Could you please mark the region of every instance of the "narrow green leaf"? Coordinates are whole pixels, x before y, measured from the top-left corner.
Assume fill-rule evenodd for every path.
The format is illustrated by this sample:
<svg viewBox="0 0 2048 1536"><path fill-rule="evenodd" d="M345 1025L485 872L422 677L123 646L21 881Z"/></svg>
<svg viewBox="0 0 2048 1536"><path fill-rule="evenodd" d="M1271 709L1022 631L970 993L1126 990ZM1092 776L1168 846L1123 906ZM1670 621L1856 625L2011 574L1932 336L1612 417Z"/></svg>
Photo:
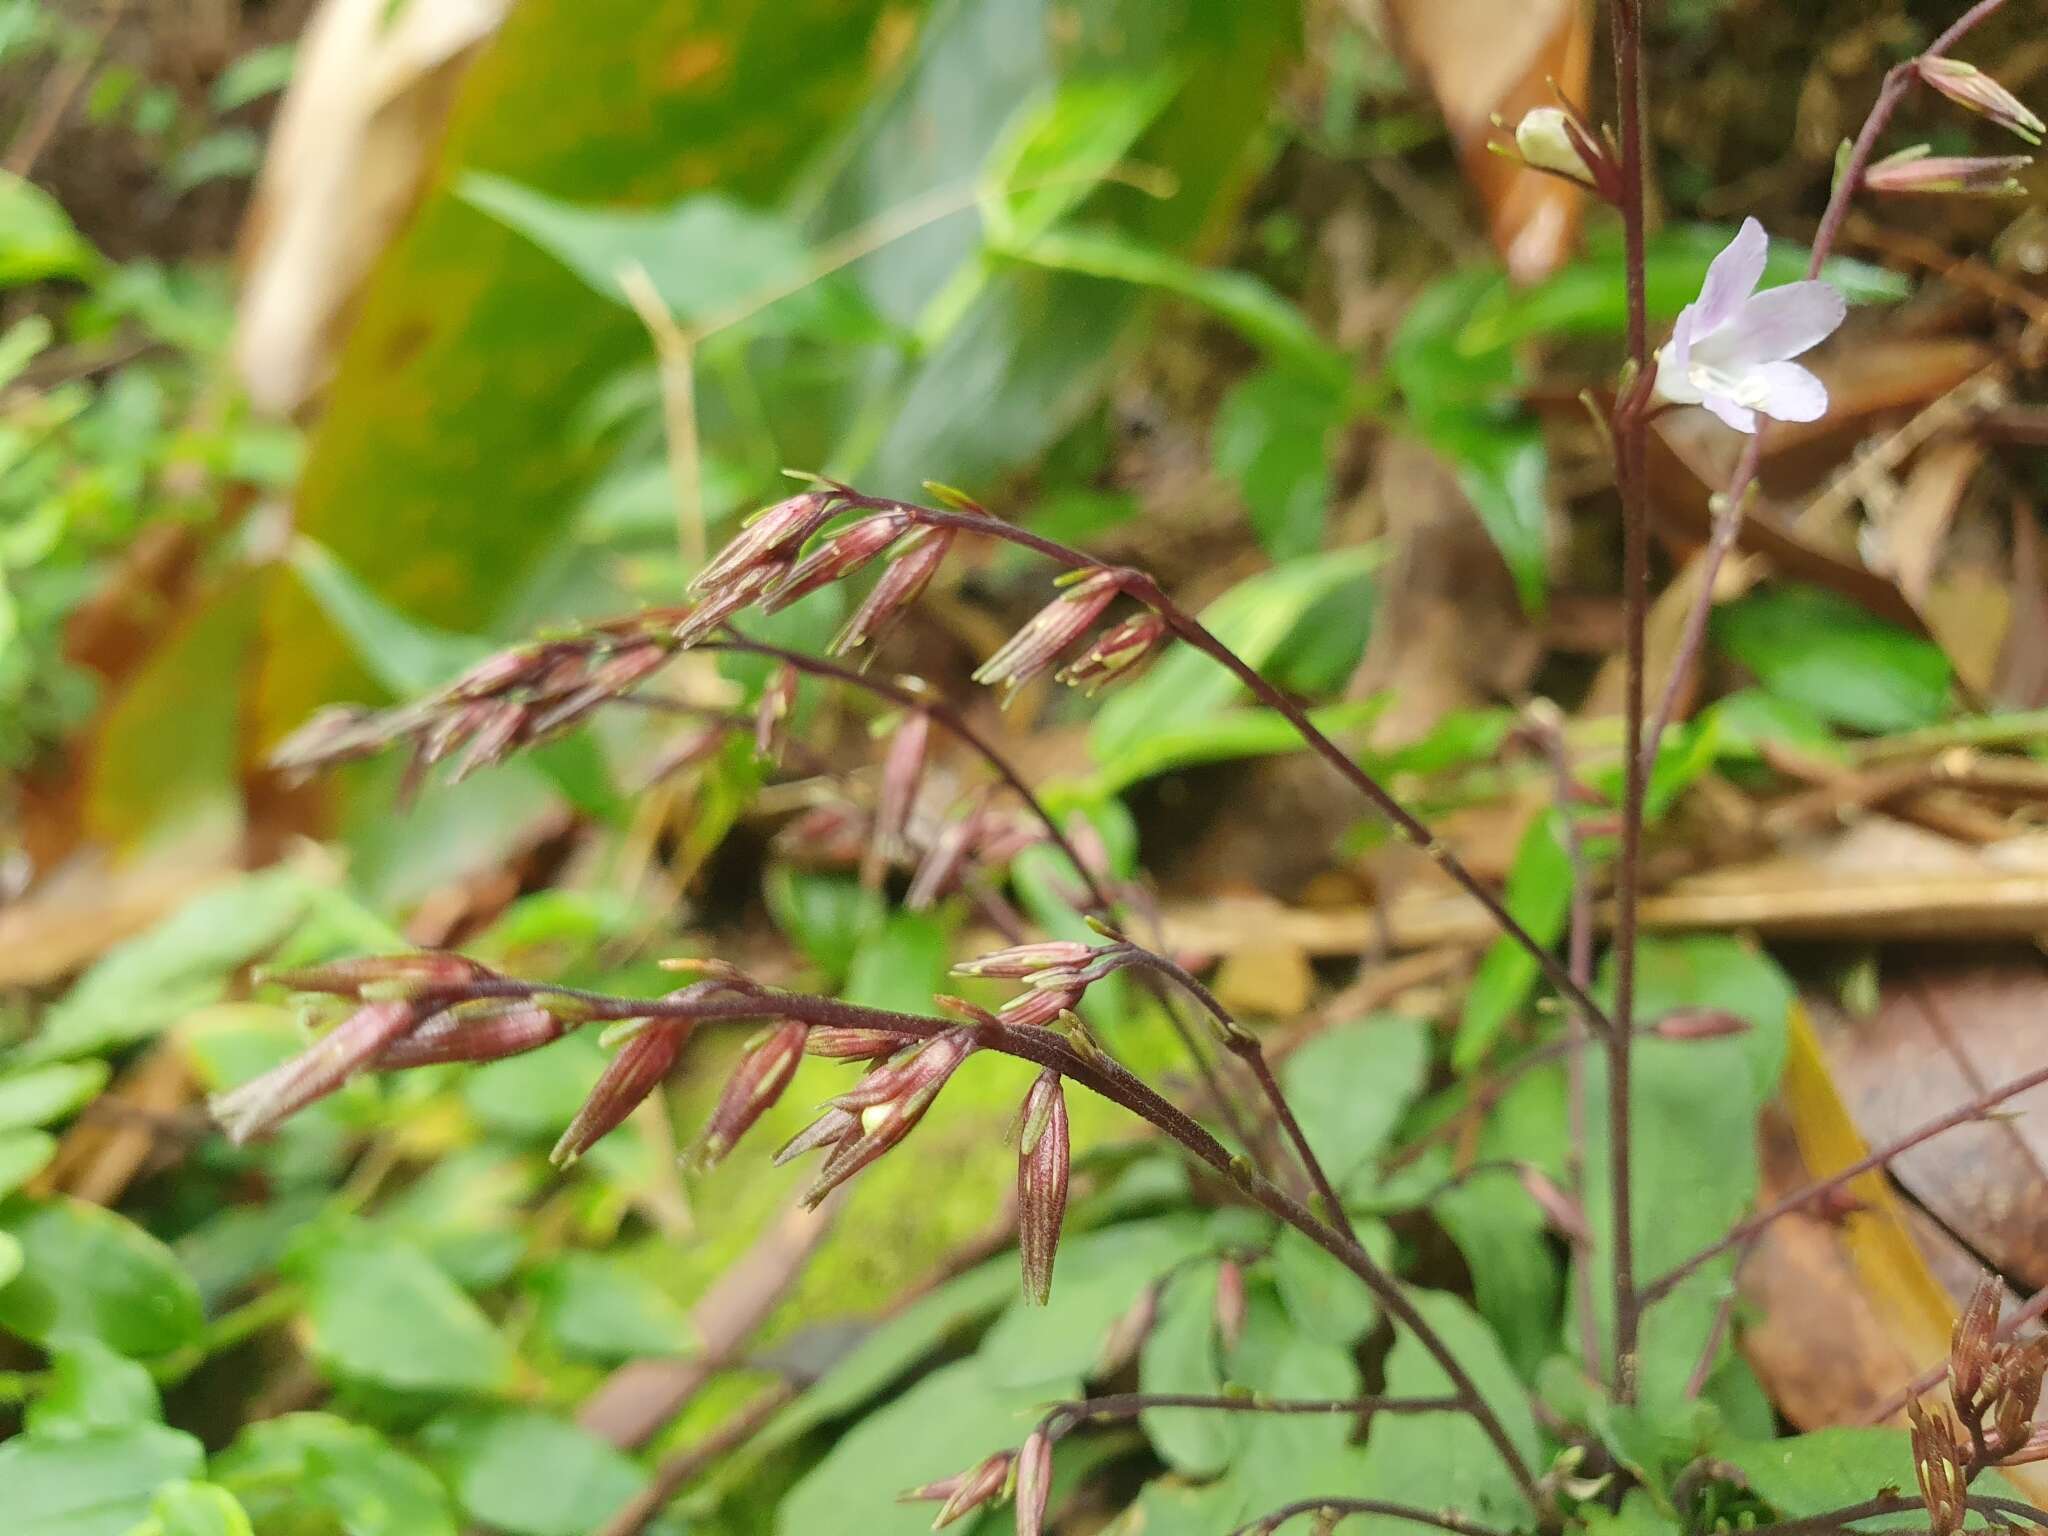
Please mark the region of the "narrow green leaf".
<svg viewBox="0 0 2048 1536"><path fill-rule="evenodd" d="M1423 1086L1429 1058L1428 1028L1421 1020L1393 1014L1381 1014L1329 1028L1288 1057L1281 1074L1284 1090L1312 1147L1331 1180L1341 1187L1386 1145L1404 1112Z"/></svg>
<svg viewBox="0 0 2048 1536"><path fill-rule="evenodd" d="M1520 944L1501 936L1489 948L1468 990L1452 1050L1452 1066L1462 1073L1469 1070L1488 1054L1509 1019L1525 1007L1541 975L1537 961ZM1504 901L1511 915L1546 949L1555 945L1566 927L1571 901L1572 869L1553 813L1533 818L1520 844L1508 878Z"/></svg>

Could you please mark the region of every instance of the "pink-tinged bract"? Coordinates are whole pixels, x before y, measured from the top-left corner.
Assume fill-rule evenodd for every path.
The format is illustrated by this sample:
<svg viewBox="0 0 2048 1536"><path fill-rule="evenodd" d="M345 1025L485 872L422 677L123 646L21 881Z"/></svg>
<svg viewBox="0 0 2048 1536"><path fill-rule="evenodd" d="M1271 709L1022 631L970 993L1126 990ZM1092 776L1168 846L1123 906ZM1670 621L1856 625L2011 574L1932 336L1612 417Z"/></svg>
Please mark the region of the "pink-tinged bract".
<svg viewBox="0 0 2048 1536"><path fill-rule="evenodd" d="M645 1025L618 1049L549 1156L557 1166L569 1165L616 1127L665 1080L689 1031L689 1025L657 1020Z"/></svg>
<svg viewBox="0 0 2048 1536"><path fill-rule="evenodd" d="M1056 1253L1067 1201L1070 1154L1069 1126L1062 1079L1048 1068L1034 1082L1025 1101L1019 1139L1018 1185L1019 1249L1025 1296L1041 1306L1049 1299Z"/></svg>

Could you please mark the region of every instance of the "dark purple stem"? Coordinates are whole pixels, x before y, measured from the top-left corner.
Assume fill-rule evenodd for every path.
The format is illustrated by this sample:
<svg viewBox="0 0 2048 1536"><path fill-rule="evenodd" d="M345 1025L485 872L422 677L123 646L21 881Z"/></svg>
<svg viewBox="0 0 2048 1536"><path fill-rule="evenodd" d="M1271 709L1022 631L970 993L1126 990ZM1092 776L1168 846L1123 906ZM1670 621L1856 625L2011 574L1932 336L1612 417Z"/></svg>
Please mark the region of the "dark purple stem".
<svg viewBox="0 0 2048 1536"><path fill-rule="evenodd" d="M1340 1514L1374 1515L1433 1527L1460 1536L1505 1536L1502 1532L1450 1510L1432 1510L1379 1500L1345 1497L1330 1497L1296 1501L1269 1512L1233 1532L1231 1536L1243 1536L1252 1531L1267 1532L1296 1517L1329 1511Z"/></svg>

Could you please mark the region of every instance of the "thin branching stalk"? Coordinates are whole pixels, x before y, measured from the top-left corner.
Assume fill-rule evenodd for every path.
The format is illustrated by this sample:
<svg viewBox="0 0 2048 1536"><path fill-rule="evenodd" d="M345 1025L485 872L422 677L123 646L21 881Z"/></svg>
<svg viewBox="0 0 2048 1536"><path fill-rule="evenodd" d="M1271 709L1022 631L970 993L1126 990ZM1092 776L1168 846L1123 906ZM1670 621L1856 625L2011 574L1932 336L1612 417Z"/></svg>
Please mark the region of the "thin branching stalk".
<svg viewBox="0 0 2048 1536"><path fill-rule="evenodd" d="M1371 1396L1325 1399L1272 1398L1254 1394L1217 1395L1138 1392L1075 1400L1057 1405L1040 1420L1059 1436L1085 1424L1127 1420L1156 1409L1186 1409L1248 1414L1331 1416L1361 1416L1368 1413L1420 1413L1458 1411L1463 1405L1456 1396Z"/></svg>
<svg viewBox="0 0 2048 1536"><path fill-rule="evenodd" d="M1502 1532L1450 1510L1433 1510L1380 1500L1345 1497L1327 1497L1296 1501L1272 1511L1237 1529L1233 1536L1242 1536L1246 1533L1274 1531L1289 1520L1326 1511L1338 1514L1374 1515L1432 1527L1461 1536L1506 1536Z"/></svg>

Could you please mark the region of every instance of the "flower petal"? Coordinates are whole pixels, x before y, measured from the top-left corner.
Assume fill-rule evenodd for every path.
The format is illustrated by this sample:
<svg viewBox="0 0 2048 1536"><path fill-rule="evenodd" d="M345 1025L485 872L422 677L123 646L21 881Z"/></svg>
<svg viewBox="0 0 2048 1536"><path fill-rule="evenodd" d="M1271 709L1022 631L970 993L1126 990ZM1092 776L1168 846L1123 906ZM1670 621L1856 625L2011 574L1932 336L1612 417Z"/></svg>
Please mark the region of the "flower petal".
<svg viewBox="0 0 2048 1536"><path fill-rule="evenodd" d="M1777 361L1752 367L1744 377L1744 399L1765 415L1779 421L1802 422L1817 420L1829 409L1827 392L1821 381L1802 365L1787 361Z"/></svg>
<svg viewBox="0 0 2048 1536"><path fill-rule="evenodd" d="M1676 404L1691 405L1700 403L1703 394L1691 379L1684 326L1688 310L1680 315L1680 329L1676 330L1670 342L1655 354L1655 394L1657 398Z"/></svg>
<svg viewBox="0 0 2048 1536"><path fill-rule="evenodd" d="M1735 371L1799 356L1831 335L1844 321L1847 301L1831 284L1819 280L1795 282L1754 295L1741 308L1733 323L1714 339L1715 365Z"/></svg>
<svg viewBox="0 0 2048 1536"><path fill-rule="evenodd" d="M1768 239L1759 220L1747 217L1734 239L1711 263L1697 303L1693 334L1696 340L1732 320L1761 280L1768 253Z"/></svg>
<svg viewBox="0 0 2048 1536"><path fill-rule="evenodd" d="M1707 394L1700 402L1725 424L1734 429L1746 433L1754 433L1757 429L1756 412L1738 403L1731 397L1718 394Z"/></svg>

